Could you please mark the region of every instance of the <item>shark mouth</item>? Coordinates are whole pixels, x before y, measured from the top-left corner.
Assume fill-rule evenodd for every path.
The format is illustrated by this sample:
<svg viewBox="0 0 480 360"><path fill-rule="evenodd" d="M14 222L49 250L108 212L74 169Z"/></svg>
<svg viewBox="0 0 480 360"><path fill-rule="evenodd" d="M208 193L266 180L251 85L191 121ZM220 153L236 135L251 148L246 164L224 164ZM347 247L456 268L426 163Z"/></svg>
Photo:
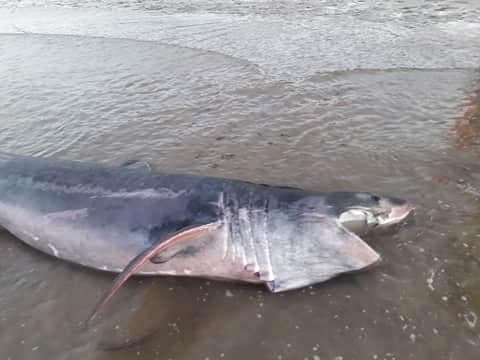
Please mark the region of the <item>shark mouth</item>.
<svg viewBox="0 0 480 360"><path fill-rule="evenodd" d="M392 207L391 210L379 219L379 226L385 227L401 223L416 209L412 204L407 202L403 205L397 206Z"/></svg>

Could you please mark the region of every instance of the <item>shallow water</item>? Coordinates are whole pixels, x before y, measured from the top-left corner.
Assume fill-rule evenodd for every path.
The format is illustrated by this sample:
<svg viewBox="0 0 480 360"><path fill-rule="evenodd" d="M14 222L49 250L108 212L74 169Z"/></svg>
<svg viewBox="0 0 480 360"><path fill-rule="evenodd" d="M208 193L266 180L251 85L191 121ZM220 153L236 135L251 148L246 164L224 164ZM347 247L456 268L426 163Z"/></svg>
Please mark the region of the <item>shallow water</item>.
<svg viewBox="0 0 480 360"><path fill-rule="evenodd" d="M4 231L0 236L0 353L2 359L245 359L477 359L480 349L480 245L480 5L475 1L437 1L435 5L413 0L384 5L370 1L338 2L209 2L130 2L6 1L0 13L0 151L111 163L142 158L161 170L227 177L318 190L365 190L407 198L417 205L416 219L393 233L371 236L366 240L384 257L381 265L366 272L348 275L299 291L273 295L259 287L179 278L132 279L93 328L85 332L80 325L113 277L65 263L34 251Z"/></svg>

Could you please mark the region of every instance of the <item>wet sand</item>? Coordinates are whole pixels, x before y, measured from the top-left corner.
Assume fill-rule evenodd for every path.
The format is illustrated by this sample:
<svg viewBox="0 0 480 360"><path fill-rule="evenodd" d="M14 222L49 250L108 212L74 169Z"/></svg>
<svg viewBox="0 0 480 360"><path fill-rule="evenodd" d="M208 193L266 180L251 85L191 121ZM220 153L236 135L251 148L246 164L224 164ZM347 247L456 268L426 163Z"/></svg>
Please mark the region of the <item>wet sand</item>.
<svg viewBox="0 0 480 360"><path fill-rule="evenodd" d="M148 160L158 170L235 178L322 191L344 190L377 192L409 199L417 205L416 218L394 232L370 236L366 239L383 257L381 265L366 272L346 275L306 289L274 295L260 287L183 278L134 278L121 290L101 319L87 332L80 326L113 276L72 265L32 250L6 232L0 232L0 354L2 359L278 359L477 359L480 345L480 279L480 193L479 96L480 23L475 19L479 5L450 2L445 8L419 5L412 1L378 8L359 3L354 6L278 3L274 10L262 2L251 2L249 8L201 2L193 5L174 3L157 10L141 3L124 8L115 2L73 6L65 2L21 7L11 5L0 11L0 90L0 151L119 164L130 159Z"/></svg>

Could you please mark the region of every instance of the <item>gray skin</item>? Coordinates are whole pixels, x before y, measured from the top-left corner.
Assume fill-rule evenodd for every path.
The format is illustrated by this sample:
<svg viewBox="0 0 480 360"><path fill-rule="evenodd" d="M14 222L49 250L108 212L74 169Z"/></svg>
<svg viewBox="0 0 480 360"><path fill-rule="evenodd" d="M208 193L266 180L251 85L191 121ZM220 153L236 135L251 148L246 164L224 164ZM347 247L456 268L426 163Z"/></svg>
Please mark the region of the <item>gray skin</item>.
<svg viewBox="0 0 480 360"><path fill-rule="evenodd" d="M155 173L137 166L104 166L93 164L0 154L0 225L28 244L50 255L91 268L113 272L122 272L133 259L146 250L174 238L170 244L157 253L149 255L147 261L133 270L133 274L191 276L266 284L272 292L289 290L321 282L343 273L362 269L379 261L380 256L356 235L374 227L389 226L402 221L414 208L402 200L377 196L365 193L341 192L325 193L309 192L294 188L269 186L242 181L199 176ZM179 241L174 237L180 233Z"/></svg>

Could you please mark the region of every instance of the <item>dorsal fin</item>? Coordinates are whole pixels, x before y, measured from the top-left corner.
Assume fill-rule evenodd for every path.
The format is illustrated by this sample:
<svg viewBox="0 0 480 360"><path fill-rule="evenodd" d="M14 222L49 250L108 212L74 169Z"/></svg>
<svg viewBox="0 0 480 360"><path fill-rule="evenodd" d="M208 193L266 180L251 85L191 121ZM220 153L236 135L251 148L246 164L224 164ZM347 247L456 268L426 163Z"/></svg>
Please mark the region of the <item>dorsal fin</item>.
<svg viewBox="0 0 480 360"><path fill-rule="evenodd" d="M127 160L119 166L134 169L139 169L144 170L150 172L152 171L152 167L151 166L147 161L142 160L130 159L132 160Z"/></svg>

